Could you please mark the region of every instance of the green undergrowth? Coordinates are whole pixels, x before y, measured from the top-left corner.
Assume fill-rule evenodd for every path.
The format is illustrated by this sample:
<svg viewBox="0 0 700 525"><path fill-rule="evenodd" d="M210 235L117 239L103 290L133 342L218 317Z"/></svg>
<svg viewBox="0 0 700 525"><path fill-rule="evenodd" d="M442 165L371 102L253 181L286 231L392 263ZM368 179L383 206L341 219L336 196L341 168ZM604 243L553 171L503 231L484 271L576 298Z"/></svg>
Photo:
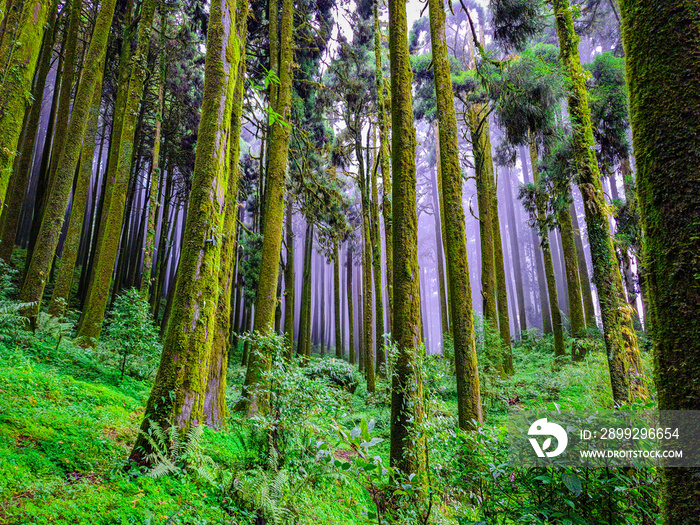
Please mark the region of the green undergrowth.
<svg viewBox="0 0 700 525"><path fill-rule="evenodd" d="M380 377L376 392L369 394L360 373L340 361L315 356L306 368L277 361L269 378L273 410L269 417L247 420L233 413L222 430L204 429L173 456L163 445L163 458L151 472L128 465L126 459L134 442L152 380L142 374L147 367L128 367L122 379L119 361L105 354L106 349L86 350L72 344L70 336L58 334L47 325L33 334L17 326L0 328L0 524L88 523L141 524L361 524L392 523L409 524L591 523L647 523L640 516L653 514L655 503L655 474L592 476L588 473L531 472L510 464L504 454L503 424L511 411L548 408L553 403L565 408L612 408L606 361L600 340L591 342L588 354L582 362L554 363L550 341L530 335L514 347L515 375L505 378L487 366L480 372L486 423L481 431L471 435L456 431L456 392L449 358L426 356L423 363L428 418L425 425L430 463L428 520L409 503L410 489L400 489L383 473L388 465L390 422L390 381ZM229 370L228 402L231 407L238 398L245 369L234 363ZM611 522L583 511L592 501L609 513ZM367 434L362 446L352 443L360 429ZM573 476L584 481L583 489L571 491ZM240 363L240 348L232 353L231 362ZM651 371L648 355L644 353L646 370ZM167 444L168 429L155 429L162 433ZM633 504L643 510L631 512Z"/></svg>

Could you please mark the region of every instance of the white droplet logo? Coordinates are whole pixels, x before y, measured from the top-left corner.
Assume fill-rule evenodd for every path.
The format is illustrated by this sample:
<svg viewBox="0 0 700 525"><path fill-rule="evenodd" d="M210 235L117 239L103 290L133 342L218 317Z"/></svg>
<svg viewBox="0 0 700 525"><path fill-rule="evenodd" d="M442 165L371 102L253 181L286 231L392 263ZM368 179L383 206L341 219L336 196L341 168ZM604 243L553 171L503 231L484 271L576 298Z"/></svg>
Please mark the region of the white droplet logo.
<svg viewBox="0 0 700 525"><path fill-rule="evenodd" d="M559 456L564 452L568 444L568 436L566 430L561 426L555 423L548 422L547 418L543 418L534 422L529 428L528 435L533 436L547 436L541 447L536 438L530 438L529 440L538 457L542 458L546 456L550 458ZM551 436L557 439L557 447L552 451L547 451L552 444Z"/></svg>

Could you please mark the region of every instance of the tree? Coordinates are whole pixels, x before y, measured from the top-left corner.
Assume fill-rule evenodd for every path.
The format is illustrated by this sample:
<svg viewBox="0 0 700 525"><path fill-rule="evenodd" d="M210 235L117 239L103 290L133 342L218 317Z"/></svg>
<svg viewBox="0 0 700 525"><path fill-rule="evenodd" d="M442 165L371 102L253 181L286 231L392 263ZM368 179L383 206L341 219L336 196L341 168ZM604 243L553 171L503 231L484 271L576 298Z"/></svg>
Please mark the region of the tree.
<svg viewBox="0 0 700 525"><path fill-rule="evenodd" d="M459 157L457 125L445 31L445 16L443 0L429 0L433 57L433 66L439 126L439 162L442 181L442 201L444 208L445 247L450 287L450 302L449 309L455 355L458 407L458 421L461 429L473 428L473 421L483 422L474 332L471 290L465 231L465 219L462 204L462 177Z"/></svg>
<svg viewBox="0 0 700 525"><path fill-rule="evenodd" d="M235 24L246 4L244 0L236 7L226 0L212 1L208 29L203 104L198 136L197 152L186 224L187 237L179 263L170 316L159 367L146 407L142 430L146 433L152 420L163 428L173 424L183 431L202 422L212 340L218 297L222 231L224 224L230 168L230 131L234 91L242 58L244 37L235 30L243 24ZM140 434L131 454L131 461L144 462L149 449L148 441Z"/></svg>
<svg viewBox="0 0 700 525"><path fill-rule="evenodd" d="M81 78L67 131L67 137L57 169L35 246L20 294L23 303L33 303L32 307L26 309L25 313L34 323L38 314L43 294L48 278L61 231L87 125L95 89L103 72L103 61L115 7L116 0L108 0L101 6L85 61L86 65Z"/></svg>
<svg viewBox="0 0 700 525"><path fill-rule="evenodd" d="M390 460L393 466L408 474L424 472L426 458L421 435L423 419L423 389L421 373L417 368L422 350L420 332L420 291L417 246L416 177L415 155L416 143L411 93L412 75L407 40L407 24L405 3L399 0L389 0L389 29L391 84L392 144L392 182L393 246L403 247L394 253L393 269L394 335L398 350L392 383Z"/></svg>
<svg viewBox="0 0 700 525"><path fill-rule="evenodd" d="M697 306L700 295L700 281L697 274L700 239L698 235L700 212L700 112L700 4L696 1L656 1L622 0L623 37L626 59L640 210L645 237L644 256L650 303L650 312L656 369L655 376L660 410L700 410L700 331L697 320ZM662 468L663 484L662 514L665 525L696 523L700 505L700 479L698 469Z"/></svg>
<svg viewBox="0 0 700 525"><path fill-rule="evenodd" d="M51 4L58 0L26 0L17 11L18 21L16 39L11 39L9 32L3 39L0 49L0 61L2 65L0 80L0 206L4 206L6 194L21 133L25 113L29 107L27 95L30 93L47 20Z"/></svg>

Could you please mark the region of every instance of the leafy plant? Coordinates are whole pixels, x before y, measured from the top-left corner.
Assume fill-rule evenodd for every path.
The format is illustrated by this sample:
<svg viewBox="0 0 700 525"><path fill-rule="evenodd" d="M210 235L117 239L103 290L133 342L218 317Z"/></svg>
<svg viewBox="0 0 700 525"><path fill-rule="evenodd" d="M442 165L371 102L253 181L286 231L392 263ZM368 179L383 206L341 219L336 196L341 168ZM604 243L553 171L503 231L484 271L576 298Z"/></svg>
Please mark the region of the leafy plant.
<svg viewBox="0 0 700 525"><path fill-rule="evenodd" d="M117 363L123 380L126 371L127 361L130 357L136 358L132 366L132 372L139 377L148 377L155 367L154 359L160 354L160 347L157 330L154 324L149 305L137 289L131 289L124 292L117 297L108 315L103 346L109 353L120 357Z"/></svg>

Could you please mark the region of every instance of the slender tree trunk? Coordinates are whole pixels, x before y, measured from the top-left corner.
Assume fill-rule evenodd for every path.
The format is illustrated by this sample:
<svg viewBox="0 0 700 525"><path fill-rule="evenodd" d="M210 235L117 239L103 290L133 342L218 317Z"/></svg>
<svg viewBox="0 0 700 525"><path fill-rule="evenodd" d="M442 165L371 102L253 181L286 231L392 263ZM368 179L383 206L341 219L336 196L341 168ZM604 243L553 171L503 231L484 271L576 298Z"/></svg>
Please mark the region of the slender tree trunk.
<svg viewBox="0 0 700 525"><path fill-rule="evenodd" d="M78 91L67 131L67 138L56 173L33 253L20 294L21 302L32 303L32 307L26 309L25 313L34 323L38 314L44 290L61 232L80 155L81 147L87 126L95 88L103 71L103 63L116 0L107 0L102 6L97 18Z"/></svg>
<svg viewBox="0 0 700 525"><path fill-rule="evenodd" d="M263 243L260 266L260 274L255 306L254 330L260 333L268 333L274 328L274 315L277 299L276 295L284 217L284 208L285 178L289 145L291 101L294 58L293 53L293 0L282 0L280 38L279 80L278 93L274 108L279 117L271 124L267 178L265 188L265 199L263 233ZM249 414L266 409L266 401L255 394L255 386L260 382L262 373L270 368L270 356L263 355L253 348L254 355L249 360L243 390L247 403L243 403L239 408L246 408ZM277 18L276 11L271 13L271 18Z"/></svg>
<svg viewBox="0 0 700 525"><path fill-rule="evenodd" d="M552 321L549 304L547 283L539 238L535 228L531 228L531 233L533 249L533 257L534 257L540 302L540 307L543 331L543 334L548 334L553 332ZM526 184L531 182L527 168L527 161L524 149L521 149L520 154L524 177ZM533 165L533 172L537 169L537 165Z"/></svg>
<svg viewBox="0 0 700 525"><path fill-rule="evenodd" d="M422 475L427 461L422 430L424 412L422 375L417 369L420 358L420 292L417 244L416 179L415 153L416 143L411 92L412 74L408 49L406 7L403 1L389 0L392 137L392 171L393 245L402 247L394 254L393 289L394 313L394 334L397 345L397 355L392 382L390 461L392 465L405 473Z"/></svg>
<svg viewBox="0 0 700 525"><path fill-rule="evenodd" d="M581 66L578 50L578 37L574 28L573 17L568 0L553 0L557 30L560 46L560 56L571 78L568 105L572 123L574 156L578 174L578 184L583 198L587 228L593 262L593 275L600 303L613 396L616 403L624 403L636 398L646 398L647 394L642 373L640 355L636 335L633 329L629 306L625 304L620 270L616 258L608 218L608 208L604 200L596 155L586 88L586 76Z"/></svg>
<svg viewBox="0 0 700 525"><path fill-rule="evenodd" d="M527 321L522 271L518 233L518 224L515 217L514 203L515 203L512 187L512 172L507 170L508 179L505 182L506 207L509 226L509 236L515 280L519 323L521 332L527 330Z"/></svg>
<svg viewBox="0 0 700 525"><path fill-rule="evenodd" d="M356 365L355 339L353 302L353 275L352 246L348 244L346 258L347 276L346 280L347 296L348 320L349 325L348 330L348 358L351 365Z"/></svg>
<svg viewBox="0 0 700 525"><path fill-rule="evenodd" d="M586 327L584 314L575 245L572 223L572 219L569 211L569 207L565 207L558 213L558 220L561 237L564 263L566 275L570 321L571 325L571 334L573 338L578 338L585 337L585 333Z"/></svg>
<svg viewBox="0 0 700 525"><path fill-rule="evenodd" d="M630 110L636 160L639 203L644 233L645 275L649 293L651 330L656 365L655 380L658 392L659 410L700 410L700 331L698 327L697 306L700 299L700 280L698 276L698 256L700 250L700 110L700 7L697 1L668 0L664 1L621 0L620 4L630 100ZM689 525L697 522L700 511L700 468L662 468L662 515L664 525Z"/></svg>
<svg viewBox="0 0 700 525"><path fill-rule="evenodd" d="M333 249L334 248L333 258L334 270L334 318L335 340L335 353L337 359L343 359L343 350L341 332L341 323L340 280L339 269L340 271L339 250L338 239L334 239Z"/></svg>
<svg viewBox="0 0 700 525"><path fill-rule="evenodd" d="M25 114L30 105L26 94L31 92L32 85L44 34L48 15L51 10L51 3L57 0L26 0L19 15L16 37L6 55L0 51L0 57L7 66L1 71L0 86L0 206L5 206L5 197L22 129Z"/></svg>
<svg viewBox="0 0 700 525"><path fill-rule="evenodd" d="M493 168L488 118L488 105L481 103L474 104L469 108L470 126L474 155L479 216L480 241L482 262L481 275L484 324L488 326L493 334L499 334L497 302L497 283L495 267L493 213L493 208L491 204L492 192L489 183L494 179L487 171ZM496 366L502 370L502 363L499 356L496 360Z"/></svg>
<svg viewBox="0 0 700 525"><path fill-rule="evenodd" d="M543 258L550 309L554 339L554 354L556 358L565 355L562 320L558 300L558 294L551 249L549 238L549 232L544 225L545 223L545 196L540 196L538 192L537 201L537 224L540 230L540 246ZM530 133L529 144L530 142L530 158L533 171L533 177L536 189L539 182L539 163L536 139L532 133Z"/></svg>
<svg viewBox="0 0 700 525"><path fill-rule="evenodd" d="M145 0L142 6L137 47L135 51L125 107L117 162L114 174L113 189L105 224L103 237L95 265L89 294L84 307L83 316L77 332L77 337L82 339L84 344L90 344L99 339L108 302L113 270L118 255L120 234L124 220L125 204L125 195L130 179L137 118L140 114L139 108L143 94L146 74L146 62L156 4L156 0Z"/></svg>
<svg viewBox="0 0 700 525"><path fill-rule="evenodd" d="M462 179L459 157L457 126L446 39L444 2L440 0L429 0L433 58L439 127L438 138L443 195L445 245L451 292L449 308L455 355L459 428L472 430L474 421L483 422L473 320L472 300L465 230L465 220L462 202Z"/></svg>
<svg viewBox="0 0 700 525"><path fill-rule="evenodd" d="M310 357L310 326L311 298L311 259L313 239L313 224L307 221L304 246L303 274L299 332L297 348L297 354L302 355L306 363Z"/></svg>
<svg viewBox="0 0 700 525"><path fill-rule="evenodd" d="M291 360L294 352L295 322L295 270L293 220L293 199L291 193L288 196L286 219L286 250L285 273L285 332L287 340L287 348L286 355L288 360Z"/></svg>
<svg viewBox="0 0 700 525"><path fill-rule="evenodd" d="M358 174L360 185L360 195L362 202L362 236L363 246L362 259L363 321L362 325L363 343L361 350L368 392L375 392L374 348L373 325L372 319L373 309L372 268L372 253L370 227L370 200L368 184L369 174L363 169L361 160L362 156L360 143L362 135L358 132L356 138L356 156L361 165ZM369 163L365 170L371 170Z"/></svg>
<svg viewBox="0 0 700 525"><path fill-rule="evenodd" d="M180 258L169 320L160 363L152 391L148 400L142 430L147 432L151 419L164 428L171 420L182 432L204 421L204 408L211 350L213 339L209 334L214 330L219 292L219 266L221 258L221 246L220 237L224 231L230 173L231 121L234 93L239 71L239 61L244 60L244 46L237 21L241 8L237 9L229 0L218 0L211 3L207 40L204 89L196 157L186 222L183 231L187 231ZM144 462L150 444L140 435L131 454L132 461ZM150 26L144 15L143 27Z"/></svg>
<svg viewBox="0 0 700 525"><path fill-rule="evenodd" d="M67 305L69 304L79 247L85 216L89 189L93 171L93 163L102 97L102 86L103 78L99 77L95 86L89 118L83 142L79 172L73 196L69 225L61 259L61 264L57 276L48 310L49 314L58 317L62 316Z"/></svg>
<svg viewBox="0 0 700 525"><path fill-rule="evenodd" d="M381 260L382 256L378 205L379 197L377 183L377 169L372 169L370 176L372 197L371 204L371 223L370 235L372 246L372 264L374 280L375 310L375 321L377 346L376 353L376 373L381 374L385 366L386 359L384 316L383 293ZM375 168L377 168L382 159L380 154L375 163Z"/></svg>
<svg viewBox="0 0 700 525"><path fill-rule="evenodd" d="M443 220L446 214L440 205L439 185L438 181L441 177L440 168L440 160L439 141L437 137L437 121L435 127L437 158L437 164L435 172L435 178L432 184L432 201L435 237L436 237L436 251L437 253L436 262L438 277L438 294L440 307L441 321L441 329L443 336L450 333L448 314L447 296L445 278L444 252L445 252L443 239L445 239L445 228Z"/></svg>
<svg viewBox="0 0 700 525"><path fill-rule="evenodd" d="M386 305L388 317L387 333L393 333L393 252L392 235L391 186L390 158L388 148L388 129L385 86L382 63L381 28L379 18L379 0L374 0L373 6L374 24L375 79L375 88L377 92L378 122L380 142L380 149L379 153L382 178L383 193L382 204L382 215L384 219L385 243L385 253L388 304Z"/></svg>
<svg viewBox="0 0 700 525"><path fill-rule="evenodd" d="M575 244L578 269L580 280L583 304L586 323L588 328L596 327L595 309L594 304L590 278L587 265L578 218L573 201L570 205L570 214Z"/></svg>
<svg viewBox="0 0 700 525"><path fill-rule="evenodd" d="M16 238L20 219L20 215L32 169L34 157L34 152L40 120L46 80L50 70L54 43L58 24L57 20L58 4L57 0L52 0L51 7L47 20L49 27L44 34L40 53L41 61L36 72L32 98L33 102L31 106L18 165L9 184L7 197L2 214L0 237L0 258L6 261L10 261Z"/></svg>

